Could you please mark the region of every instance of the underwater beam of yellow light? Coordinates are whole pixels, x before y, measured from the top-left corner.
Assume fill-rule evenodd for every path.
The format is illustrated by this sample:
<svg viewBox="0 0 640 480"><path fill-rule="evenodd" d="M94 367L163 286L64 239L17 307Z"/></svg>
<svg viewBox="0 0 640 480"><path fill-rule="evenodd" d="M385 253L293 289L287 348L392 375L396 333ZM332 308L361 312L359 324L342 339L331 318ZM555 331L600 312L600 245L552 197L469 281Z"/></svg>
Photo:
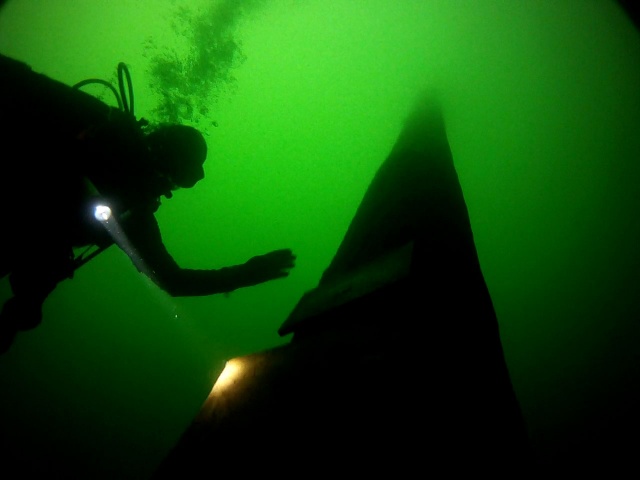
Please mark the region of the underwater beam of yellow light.
<svg viewBox="0 0 640 480"><path fill-rule="evenodd" d="M236 358L227 361L223 370L214 385L211 391L210 396L222 393L229 388L234 385L246 369L245 361Z"/></svg>

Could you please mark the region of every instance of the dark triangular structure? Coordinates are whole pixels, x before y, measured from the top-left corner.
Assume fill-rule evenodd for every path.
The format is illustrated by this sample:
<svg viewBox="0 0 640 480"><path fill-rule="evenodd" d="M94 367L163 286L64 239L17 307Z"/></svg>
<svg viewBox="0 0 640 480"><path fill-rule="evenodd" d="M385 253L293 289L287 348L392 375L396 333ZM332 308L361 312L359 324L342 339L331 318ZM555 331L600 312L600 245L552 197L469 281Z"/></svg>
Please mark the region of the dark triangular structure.
<svg viewBox="0 0 640 480"><path fill-rule="evenodd" d="M396 143L370 185L333 260L324 273L317 288L305 294L278 332L292 337L290 344L231 361L241 370L228 387L217 383L200 413L157 472L157 478L194 478L210 467L243 474L358 474L392 474L396 479L425 472L507 473L517 478L531 473L532 466L526 430L504 359L494 308L479 264L466 205L452 158L439 104L428 98L421 100L404 127Z"/></svg>

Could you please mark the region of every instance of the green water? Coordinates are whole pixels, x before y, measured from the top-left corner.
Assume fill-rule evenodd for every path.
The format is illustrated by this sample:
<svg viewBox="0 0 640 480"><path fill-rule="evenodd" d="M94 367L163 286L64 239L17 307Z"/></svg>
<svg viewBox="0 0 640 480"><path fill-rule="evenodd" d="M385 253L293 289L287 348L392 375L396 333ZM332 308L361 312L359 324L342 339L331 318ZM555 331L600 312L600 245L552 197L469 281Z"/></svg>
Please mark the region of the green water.
<svg viewBox="0 0 640 480"><path fill-rule="evenodd" d="M510 371L538 451L544 459L570 454L588 444L591 452L611 442L607 428L636 428L640 423L629 405L639 378L640 242L640 36L615 3L607 1L512 1L254 0L241 3L113 0L101 2L10 0L0 10L0 51L30 64L34 69L71 85L92 76L114 81L117 63L124 60L133 77L137 115L156 121L173 115L201 127L210 142L205 181L166 200L157 215L167 246L181 266L216 269L277 248L291 247L299 258L290 278L210 298L168 298L140 276L122 251L107 250L58 287L45 304L43 325L18 336L10 352L0 358L0 425L18 448L31 449L34 464L52 449L62 462L89 469L91 478L143 478L148 476L198 411L227 359L287 343L276 332L302 294L315 286L336 249L371 178L392 145L414 98L425 88L435 88L442 94L451 148L469 210L481 264L497 312ZM1 301L9 295L5 280L0 285Z"/></svg>

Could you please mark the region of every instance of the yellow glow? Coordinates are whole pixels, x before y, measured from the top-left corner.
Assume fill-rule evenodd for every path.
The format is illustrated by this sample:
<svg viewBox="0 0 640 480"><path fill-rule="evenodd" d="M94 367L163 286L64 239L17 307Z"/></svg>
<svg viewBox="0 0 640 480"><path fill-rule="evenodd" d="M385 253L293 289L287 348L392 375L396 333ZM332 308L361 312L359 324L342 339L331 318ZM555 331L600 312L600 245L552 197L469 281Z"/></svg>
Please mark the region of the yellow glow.
<svg viewBox="0 0 640 480"><path fill-rule="evenodd" d="M239 359L232 359L226 362L225 367L218 378L211 391L211 395L222 392L231 387L245 370L245 366L243 361Z"/></svg>

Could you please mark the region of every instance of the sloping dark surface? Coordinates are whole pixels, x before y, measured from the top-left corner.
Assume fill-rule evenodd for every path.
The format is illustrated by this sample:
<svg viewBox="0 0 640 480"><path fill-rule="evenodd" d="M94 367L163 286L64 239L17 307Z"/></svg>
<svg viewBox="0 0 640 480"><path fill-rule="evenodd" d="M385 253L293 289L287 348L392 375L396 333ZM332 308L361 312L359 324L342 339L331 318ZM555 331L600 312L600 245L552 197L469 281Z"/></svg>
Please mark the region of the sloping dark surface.
<svg viewBox="0 0 640 480"><path fill-rule="evenodd" d="M335 256L315 291L307 292L280 330L282 334L294 333L289 345L233 360L243 367L231 387L214 389L194 423L158 471L157 478L194 478L210 467L240 474L315 474L392 475L400 479L421 472L498 473L519 478L530 475L533 468L526 430L504 360L495 313L478 261L468 214L437 103L424 99L409 118L392 151L373 180Z"/></svg>
<svg viewBox="0 0 640 480"><path fill-rule="evenodd" d="M617 2L622 8L633 23L635 25L636 29L640 31L640 17L638 4L637 0L617 0Z"/></svg>

